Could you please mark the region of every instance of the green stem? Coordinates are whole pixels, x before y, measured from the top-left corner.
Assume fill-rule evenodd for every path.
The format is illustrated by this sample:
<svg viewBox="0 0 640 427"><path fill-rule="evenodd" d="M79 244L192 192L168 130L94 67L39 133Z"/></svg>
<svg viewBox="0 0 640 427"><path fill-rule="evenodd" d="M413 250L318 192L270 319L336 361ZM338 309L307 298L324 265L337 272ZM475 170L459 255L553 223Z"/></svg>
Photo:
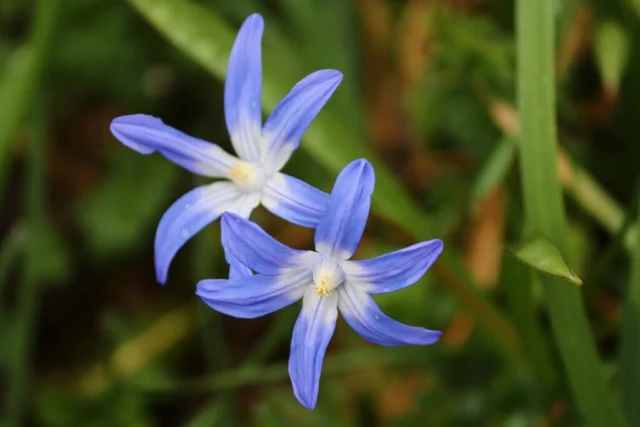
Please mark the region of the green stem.
<svg viewBox="0 0 640 427"><path fill-rule="evenodd" d="M224 331L222 327L222 316L201 302L198 306L197 314L200 327L200 334L205 360L211 372L222 369L227 369L232 365L231 357L224 338ZM217 259L220 254L220 245L215 243L220 241L219 232L207 228L197 235L195 239L195 250L193 268L194 282L213 277L221 277L228 273L217 271L215 267ZM196 177L196 184L201 185L204 181L200 177Z"/></svg>
<svg viewBox="0 0 640 427"><path fill-rule="evenodd" d="M511 257L504 257L503 262L503 277L513 282L505 284L504 289L515 325L523 339L523 344L527 361L531 364L533 371L536 375L537 379L546 390L552 390L556 381L556 375L550 353L549 345L538 320L537 311L532 297L534 280L533 271L523 264Z"/></svg>
<svg viewBox="0 0 640 427"><path fill-rule="evenodd" d="M224 329L222 325L222 315L201 302L198 306L199 331L206 364L211 374L220 370L229 369L232 365L232 358L224 337ZM227 271L218 271L214 268L216 259L221 255L220 244L220 234L217 228L215 232L207 228L197 236L193 269L195 282L206 278L227 276ZM222 403L218 400L211 402L197 417L197 422L207 426L221 423L225 425L234 425L234 414L232 410L235 398L234 393L229 393L222 397ZM196 185L201 185L208 182L197 176L195 180ZM220 410L211 410L219 407Z"/></svg>
<svg viewBox="0 0 640 427"><path fill-rule="evenodd" d="M4 307L2 302L2 298L9 273L17 258L23 248L25 237L25 229L23 225L19 224L12 228L0 247L0 318L2 314Z"/></svg>
<svg viewBox="0 0 640 427"><path fill-rule="evenodd" d="M287 380L289 376L287 362L265 367L247 366L214 375L210 378L177 382L161 382L137 383L138 387L145 392L162 393L182 393L186 392L197 393L237 389L244 386L273 383ZM424 353L417 351L400 352L377 348L378 349L357 350L333 356L327 356L323 364L323 375L337 374L374 367L391 366L404 366L424 363Z"/></svg>
<svg viewBox="0 0 640 427"><path fill-rule="evenodd" d="M562 251L566 252L564 206L556 166L557 151L555 117L554 36L554 0L517 0L516 7L518 58L518 98L521 117L521 164L524 201L527 225L530 229L540 231L551 239ZM587 425L610 427L624 425L622 413L606 383L579 290L559 279L540 276L549 310L553 331L576 403Z"/></svg>
<svg viewBox="0 0 640 427"><path fill-rule="evenodd" d="M16 314L14 322L15 334L12 357L9 368L9 382L8 415L9 425L17 427L23 425L24 410L26 405L26 394L29 377L29 368L33 338L34 322L36 318L39 298L38 282L35 273L38 260L35 245L38 230L43 222L43 212L42 208L44 171L44 155L46 136L46 115L43 107L39 107L36 114L30 146L27 176L27 198L26 213L29 232L27 239L27 250L23 265L22 279L18 289Z"/></svg>
<svg viewBox="0 0 640 427"><path fill-rule="evenodd" d="M283 339L290 337L298 311L286 310L278 313L275 324L271 326L266 336L257 344L252 348L251 352L244 361L242 366L245 367L261 363L272 354Z"/></svg>
<svg viewBox="0 0 640 427"><path fill-rule="evenodd" d="M45 67L48 52L57 18L58 0L39 0L35 9L35 16L28 46L22 51L17 53L14 64L8 69L0 87L0 150L0 183L3 183L8 173L10 148L13 141L30 109L33 100L40 89L40 83ZM0 201L3 197L4 185L0 189Z"/></svg>
<svg viewBox="0 0 640 427"><path fill-rule="evenodd" d="M626 298L623 308L623 314L621 354L621 384L622 402L628 426L640 425L640 405L638 405L638 399L640 395L640 233L636 233L635 246L632 256L632 271ZM640 191L637 191L636 203L640 204ZM636 217L640 217L637 212L636 205Z"/></svg>

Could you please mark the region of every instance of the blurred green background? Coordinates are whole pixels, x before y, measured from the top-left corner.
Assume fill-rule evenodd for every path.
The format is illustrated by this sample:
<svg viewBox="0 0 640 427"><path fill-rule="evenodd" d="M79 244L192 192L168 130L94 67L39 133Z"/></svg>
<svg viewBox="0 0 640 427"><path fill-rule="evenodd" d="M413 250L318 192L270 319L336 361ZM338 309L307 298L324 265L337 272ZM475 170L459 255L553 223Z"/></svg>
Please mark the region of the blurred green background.
<svg viewBox="0 0 640 427"><path fill-rule="evenodd" d="M640 391L640 263L635 261L640 125L640 3L636 0L543 0L546 16L531 14L533 29L519 32L515 9L536 6L531 0L401 0L1 0L0 9L0 426L7 426L419 426L623 426L638 426ZM267 114L295 82L314 70L333 67L345 73L341 86L310 128L285 171L329 192L338 171L353 158L367 157L375 164L377 183L372 214L356 257L368 257L434 237L445 240L445 253L431 271L413 287L375 298L389 315L403 322L445 331L442 341L428 348L384 348L370 345L340 321L326 357L316 411L305 410L293 396L286 369L290 337L298 305L257 320L237 320L210 311L194 295L197 280L227 275L216 222L183 248L174 261L165 288L154 282L153 239L158 220L174 200L201 181L158 155L142 156L121 145L109 132L109 121L121 114L146 113L160 117L168 124L231 150L223 113L223 82L228 53L240 23L254 11L265 16L263 106ZM559 270L570 268L585 282L581 288L565 280L548 281L512 255L533 231L543 231L560 250ZM562 242L530 213L552 211L542 193L538 203L529 202L524 161L562 185L566 220ZM312 231L288 224L260 208L252 217L281 241L298 249L312 246ZM546 164L517 149L530 130L553 129L554 114L560 148ZM548 103L520 118L518 107L537 97L536 82L556 89L556 113ZM556 63L547 75L522 66L547 53ZM531 263L539 268L551 251L545 248ZM518 137L521 118L525 137Z"/></svg>

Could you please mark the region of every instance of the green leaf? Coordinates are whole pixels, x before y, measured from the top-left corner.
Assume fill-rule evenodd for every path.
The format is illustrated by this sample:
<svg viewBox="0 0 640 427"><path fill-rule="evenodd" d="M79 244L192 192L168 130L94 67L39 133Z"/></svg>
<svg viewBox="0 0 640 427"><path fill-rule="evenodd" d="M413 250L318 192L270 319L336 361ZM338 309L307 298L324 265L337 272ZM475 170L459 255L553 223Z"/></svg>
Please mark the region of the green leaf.
<svg viewBox="0 0 640 427"><path fill-rule="evenodd" d="M606 21L597 28L595 43L595 52L599 68L606 86L612 90L617 91L628 61L629 51L629 43L626 35L622 27L617 23L610 21Z"/></svg>
<svg viewBox="0 0 640 427"><path fill-rule="evenodd" d="M483 166L475 181L471 190L471 201L473 205L481 201L489 192L503 181L514 161L517 150L516 144L512 137L505 135L498 143Z"/></svg>
<svg viewBox="0 0 640 427"><path fill-rule="evenodd" d="M638 405L638 396L640 396L640 233L636 233L635 249L632 253L631 263L632 267L626 298L623 306L620 369L622 403L626 418L629 426L640 425L640 405ZM640 191L636 196L640 204Z"/></svg>
<svg viewBox="0 0 640 427"><path fill-rule="evenodd" d="M100 188L92 195L77 205L78 221L92 252L98 255L111 255L126 249L134 248L142 242L140 238L158 219L157 212L162 210L162 206L168 205L171 194L170 190L178 175L179 169L168 164L158 156L143 156L118 146L114 151L111 161L110 173L103 181Z"/></svg>
<svg viewBox="0 0 640 427"><path fill-rule="evenodd" d="M17 224L12 227L9 232L0 245L0 314L3 309L2 297L11 270L17 262L19 256L24 252L26 231L23 224Z"/></svg>
<svg viewBox="0 0 640 427"><path fill-rule="evenodd" d="M520 138L520 156L526 227L543 233L557 245L562 252L567 250L565 214L561 188L557 172L556 88L554 76L556 0L517 0L516 7L518 86L518 107L521 121ZM566 372L569 385L585 424L591 426L612 427L625 426L622 412L606 382L580 292L575 286L567 286L554 277L539 277L542 283L548 308L555 340Z"/></svg>
<svg viewBox="0 0 640 427"><path fill-rule="evenodd" d="M533 296L533 287L535 278L533 277L532 270L512 257L504 257L502 264L501 281L506 295L512 318L520 334L526 338L523 343L525 353L533 371L536 375L536 380L549 391L553 390L557 380L551 355L549 342L546 338L544 329L538 321L538 307L535 303Z"/></svg>
<svg viewBox="0 0 640 427"><path fill-rule="evenodd" d="M208 427L222 424L220 422L224 419L227 408L224 407L223 402L219 401L214 401L205 405L204 409L187 423L186 422L185 427Z"/></svg>
<svg viewBox="0 0 640 427"><path fill-rule="evenodd" d="M45 0L38 3L28 46L17 51L12 57L9 64L5 69L5 74L0 82L0 140L0 185L6 174L5 168L7 164L11 145L31 106L34 96L38 93L41 77L44 71L44 67L49 45L53 38L53 31L57 16L57 2L53 0Z"/></svg>
<svg viewBox="0 0 640 427"><path fill-rule="evenodd" d="M563 278L579 286L584 283L568 265L557 246L553 244L550 240L540 233L536 233L519 245L513 252L514 256L520 261L533 268L544 273Z"/></svg>
<svg viewBox="0 0 640 427"><path fill-rule="evenodd" d="M27 238L32 240L28 244L38 262L34 264L34 280L43 283L60 283L68 280L72 269L72 258L66 243L60 233L47 223L43 222L29 231Z"/></svg>

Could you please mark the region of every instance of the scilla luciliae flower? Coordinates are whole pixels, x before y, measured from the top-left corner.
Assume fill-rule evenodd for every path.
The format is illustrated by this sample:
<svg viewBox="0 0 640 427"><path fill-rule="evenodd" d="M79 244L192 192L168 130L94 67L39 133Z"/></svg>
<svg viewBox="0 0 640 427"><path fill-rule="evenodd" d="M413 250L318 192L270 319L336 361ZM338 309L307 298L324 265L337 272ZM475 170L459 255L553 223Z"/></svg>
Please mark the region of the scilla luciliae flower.
<svg viewBox="0 0 640 427"><path fill-rule="evenodd" d="M343 75L335 70L321 70L311 74L296 84L262 125L260 100L262 87L261 42L264 24L261 15L253 14L243 23L230 54L225 84L224 99L225 117L232 144L239 158L232 156L216 145L190 136L164 124L161 120L151 116L140 114L118 117L111 123L111 131L122 143L142 154L158 152L173 162L196 174L223 180L196 188L180 198L169 208L160 221L155 237L155 261L157 281L165 284L170 263L177 252L191 237L225 212L232 212L247 218L260 203L273 213L293 223L307 227L315 227L326 206L329 195L297 179L279 172L297 147L304 132L331 96L341 81Z"/></svg>
<svg viewBox="0 0 640 427"><path fill-rule="evenodd" d="M360 242L369 213L371 195L374 188L374 170L367 160L356 160L345 167L336 180L325 212L321 217L315 233L315 251L296 250L279 243L254 223L233 214L225 213L222 218L222 242L225 249L247 267L245 277L228 280L203 280L197 284L197 294L213 309L239 318L253 318L273 312L291 304L302 298L302 310L294 327L289 362L289 371L295 395L306 408L313 408L316 403L324 354L335 328L338 312L355 331L369 341L384 346L432 344L439 339L441 332L401 324L382 313L370 294L393 292L415 283L435 261L443 248L442 241L437 239L424 242L371 259L363 260L349 260Z"/></svg>

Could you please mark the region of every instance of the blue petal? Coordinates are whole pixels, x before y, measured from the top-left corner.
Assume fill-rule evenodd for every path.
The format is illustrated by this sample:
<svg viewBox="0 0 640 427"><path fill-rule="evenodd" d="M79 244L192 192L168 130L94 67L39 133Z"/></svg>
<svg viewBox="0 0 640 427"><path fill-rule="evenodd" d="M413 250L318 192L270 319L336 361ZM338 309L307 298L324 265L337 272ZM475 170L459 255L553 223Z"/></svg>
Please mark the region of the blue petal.
<svg viewBox="0 0 640 427"><path fill-rule="evenodd" d="M142 154L150 154L157 151L173 162L196 174L212 177L228 177L230 168L239 161L216 145L190 136L164 124L161 120L152 116L141 114L137 114L118 117L111 122L110 129L115 137L125 145Z"/></svg>
<svg viewBox="0 0 640 427"><path fill-rule="evenodd" d="M170 263L177 252L189 239L207 225L218 218L222 213L238 204L238 200L244 196L235 184L227 182L218 182L196 188L187 193L175 202L162 217L157 230L155 240L155 259L156 273L158 282L164 284L167 279L167 275Z"/></svg>
<svg viewBox="0 0 640 427"><path fill-rule="evenodd" d="M224 239L225 235L223 232L221 240L225 256L225 259L229 265L229 278L231 280L244 278L253 275L252 270L241 262L236 256L232 254L230 250L227 249L228 245ZM226 233L227 235L230 233Z"/></svg>
<svg viewBox="0 0 640 427"><path fill-rule="evenodd" d="M231 212L243 218L248 218L252 212L260 203L261 197L261 193L256 192L254 193L243 193L243 197L239 198L235 204L230 208L226 210L229 212Z"/></svg>
<svg viewBox="0 0 640 427"><path fill-rule="evenodd" d="M263 137L266 143L266 147L264 163L267 169L272 172L279 171L289 158L291 154L299 145L301 137L316 116L329 99L342 80L342 74L335 70L320 70L309 75L295 85L289 93L276 107L265 123L262 132Z"/></svg>
<svg viewBox="0 0 640 427"><path fill-rule="evenodd" d="M368 260L346 261L340 263L348 281L368 293L372 294L391 292L408 286L420 279L436 260L443 249L443 244L440 239L433 240L424 242Z"/></svg>
<svg viewBox="0 0 640 427"><path fill-rule="evenodd" d="M239 318L255 318L271 313L287 306L299 300L313 281L311 273L307 270L293 270L278 276L255 275L235 280L203 280L198 283L196 294L202 298L210 307L220 312Z"/></svg>
<svg viewBox="0 0 640 427"><path fill-rule="evenodd" d="M222 219L222 242L226 250L235 256L241 263L260 274L271 275L278 275L289 269L304 268L311 268L318 260L320 256L316 252L296 250L288 247L275 240L256 224L231 213L226 213Z"/></svg>
<svg viewBox="0 0 640 427"><path fill-rule="evenodd" d="M337 178L332 191L327 209L325 213L320 220L315 233L315 240L316 248L322 255L338 260L345 260L351 257L355 251L363 234L369 213L371 198L375 182L374 170L370 163L363 159L350 162L341 172Z"/></svg>
<svg viewBox="0 0 640 427"><path fill-rule="evenodd" d="M329 195L298 179L281 173L278 173L270 179L263 191L262 201L262 205L274 214L292 223L306 227L315 228L325 210L329 200Z"/></svg>
<svg viewBox="0 0 640 427"><path fill-rule="evenodd" d="M234 279L239 279L251 276L254 273L249 268L236 259L228 261L230 266L229 273L229 279L233 280Z"/></svg>
<svg viewBox="0 0 640 427"><path fill-rule="evenodd" d="M264 26L263 18L257 14L253 14L246 19L239 31L230 54L226 77L224 97L225 114L227 126L234 147L238 155L243 159L252 162L260 159L260 136L262 120L261 109L262 72L261 61L261 42Z"/></svg>
<svg viewBox="0 0 640 427"><path fill-rule="evenodd" d="M304 296L302 311L296 322L293 333L289 363L289 373L292 383L295 396L301 404L310 409L315 407L318 395L323 360L327 347L334 332L338 312L337 307L337 292L327 296L318 296L313 288L309 288Z"/></svg>
<svg viewBox="0 0 640 427"><path fill-rule="evenodd" d="M348 282L344 282L339 289L338 303L339 309L346 322L359 334L370 342L380 345L387 346L410 345L426 345L435 343L441 335L441 331L433 331L418 327L408 326L394 320L385 315L379 308L373 299L366 293Z"/></svg>

